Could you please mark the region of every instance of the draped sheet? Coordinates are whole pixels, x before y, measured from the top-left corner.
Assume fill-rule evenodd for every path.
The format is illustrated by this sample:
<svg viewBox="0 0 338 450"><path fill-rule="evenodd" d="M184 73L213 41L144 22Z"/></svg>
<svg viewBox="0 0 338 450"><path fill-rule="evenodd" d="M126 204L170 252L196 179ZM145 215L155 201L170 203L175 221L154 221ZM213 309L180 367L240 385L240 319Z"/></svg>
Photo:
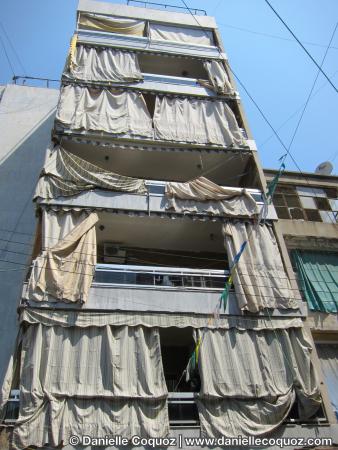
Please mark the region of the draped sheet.
<svg viewBox="0 0 338 450"><path fill-rule="evenodd" d="M157 329L131 328L126 326L116 327L65 328L58 326L48 327L38 324L28 326L23 336L20 385L20 411L18 420L14 430L14 442L18 448L25 448L31 445L41 447L47 443L53 447L62 444L67 444L71 435L101 437L119 435L130 438L135 435L162 437L169 433L169 426L166 400L167 392L162 366L159 333Z"/></svg>
<svg viewBox="0 0 338 450"><path fill-rule="evenodd" d="M209 30L205 30L200 28L192 28L177 26L173 26L165 24L149 23L149 33L150 39L158 40L175 41L177 42L198 45L214 46L213 32Z"/></svg>
<svg viewBox="0 0 338 450"><path fill-rule="evenodd" d="M64 216L60 216L60 222L54 221L54 230L51 226L47 227L50 231L51 235L48 239L54 240L53 236L59 233L60 239L42 251L42 254L35 259L27 290L26 299L30 299L36 301L46 301L50 296L57 301L72 302L78 302L85 303L87 300L95 269L96 261L96 236L95 225L98 220L97 213L91 213L88 217L85 212L75 215L70 221L67 215L74 214L70 212ZM43 220L49 220L48 214ZM71 230L67 230L68 226L72 226Z"/></svg>
<svg viewBox="0 0 338 450"><path fill-rule="evenodd" d="M197 81L204 86L213 90L219 94L233 94L234 92L232 87L227 73L222 63L218 61L213 60L207 61L203 63L203 65L208 75L209 81L201 80Z"/></svg>
<svg viewBox="0 0 338 450"><path fill-rule="evenodd" d="M78 24L80 28L85 29L111 32L121 34L133 35L138 36L143 36L145 27L145 21L141 20L137 20L128 18L115 17L111 16L99 16L94 14L88 13L80 13Z"/></svg>
<svg viewBox="0 0 338 450"><path fill-rule="evenodd" d="M292 254L299 276L300 285L310 309L316 311L320 311L328 313L338 313L338 255L334 252L324 252L301 250L293 250Z"/></svg>
<svg viewBox="0 0 338 450"><path fill-rule="evenodd" d="M88 311L80 311L39 309L28 308L21 311L20 318L20 322L31 324L41 323L47 326L59 325L63 327L92 327L90 326L102 327L108 325L120 326L123 325L166 328L171 327L184 328L188 327L197 328L203 328L207 325L209 329L229 329L233 328L244 331L248 329L257 331L271 329L286 329L302 326L302 319L293 317L275 318L272 320L267 317L248 317L222 316L216 321L210 319L210 315L206 315L189 313L155 313L139 312L136 314L132 311L128 312L114 311L110 312Z"/></svg>
<svg viewBox="0 0 338 450"><path fill-rule="evenodd" d="M153 121L154 123L155 137L163 140L187 142L201 144L212 144L224 146L229 146L233 145L238 146L243 144L243 138L240 131L234 114L230 108L225 102L218 100L207 100L190 98L168 97L156 97L154 117Z"/></svg>
<svg viewBox="0 0 338 450"><path fill-rule="evenodd" d="M258 225L250 223L241 222L229 223L223 225L223 233L225 237L225 246L229 257L229 261L233 261L235 256L239 251L244 241L248 242L233 273L233 278L237 301L240 309L248 310L251 312L256 312L264 308L279 308L283 309L294 308L298 308L288 277L284 269L278 246L273 230L268 224Z"/></svg>
<svg viewBox="0 0 338 450"><path fill-rule="evenodd" d="M122 192L130 192L145 193L146 189L144 180L119 175L101 168L69 152L58 146L53 149L47 149L47 158L35 191L34 198L42 198L47 199L56 198L60 196L70 196L75 195L85 190L99 188Z"/></svg>
<svg viewBox="0 0 338 450"><path fill-rule="evenodd" d="M310 357L311 345L306 339L300 327L287 330L278 329L255 331L250 330L240 331L236 329L224 330L214 330L206 329L197 331L197 338L203 339L199 352L199 368L201 379L201 387L198 404L202 435L236 437L240 435L258 435L272 431L286 418L296 397L299 415L302 420L309 419L318 409L321 403L321 398Z"/></svg>
<svg viewBox="0 0 338 450"><path fill-rule="evenodd" d="M111 134L132 136L153 137L152 122L143 97L141 94L131 91L115 91L91 89L79 86L67 85L62 88L56 116L56 120L64 126L75 130L86 129L84 130L104 131Z"/></svg>
<svg viewBox="0 0 338 450"><path fill-rule="evenodd" d="M258 213L257 205L254 199L245 189L237 190L230 187L221 187L204 177L200 177L192 181L184 183L170 182L166 182L166 198L165 209L173 209L177 212L184 213L205 213L215 215L242 216L252 216Z"/></svg>
<svg viewBox="0 0 338 450"><path fill-rule="evenodd" d="M105 49L100 49L93 47L87 47L83 45L78 45L70 69L65 75L79 80L92 81L115 82L130 82L141 81L143 77L140 70L136 53L127 52L109 48Z"/></svg>

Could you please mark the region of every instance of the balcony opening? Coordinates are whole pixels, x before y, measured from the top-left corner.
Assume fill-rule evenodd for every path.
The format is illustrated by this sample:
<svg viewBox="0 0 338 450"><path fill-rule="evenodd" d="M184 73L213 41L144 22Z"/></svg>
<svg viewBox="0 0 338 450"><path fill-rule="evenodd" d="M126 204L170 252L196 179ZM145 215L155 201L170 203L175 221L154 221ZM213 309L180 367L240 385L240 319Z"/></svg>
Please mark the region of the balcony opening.
<svg viewBox="0 0 338 450"><path fill-rule="evenodd" d="M199 421L198 412L194 396L200 389L200 380L198 372L194 374L187 383L185 376L185 371L190 357L194 349L195 345L192 335L192 328L186 328L182 329L170 327L171 328L160 328L160 334L163 369L169 395L168 396L169 421L171 426L199 426Z"/></svg>
<svg viewBox="0 0 338 450"><path fill-rule="evenodd" d="M139 64L142 73L161 75L168 76L207 80L208 78L207 74L203 66L202 60L198 59L159 55L140 53L138 55Z"/></svg>

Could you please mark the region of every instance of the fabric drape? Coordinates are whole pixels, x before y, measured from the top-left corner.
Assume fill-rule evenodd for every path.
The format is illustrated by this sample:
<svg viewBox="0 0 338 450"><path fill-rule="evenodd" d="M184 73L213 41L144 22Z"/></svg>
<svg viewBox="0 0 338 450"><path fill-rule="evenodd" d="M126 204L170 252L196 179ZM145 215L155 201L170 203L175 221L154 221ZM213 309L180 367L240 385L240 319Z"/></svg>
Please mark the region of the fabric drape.
<svg viewBox="0 0 338 450"><path fill-rule="evenodd" d="M69 152L58 146L53 149L47 149L47 158L34 194L34 198L42 198L47 199L56 198L60 196L70 196L75 195L83 191L98 188L106 189L121 192L128 192L145 193L146 189L144 180L119 175L101 168Z"/></svg>
<svg viewBox="0 0 338 450"><path fill-rule="evenodd" d="M168 415L166 402L167 392L162 366L159 333L157 329L145 329L141 327L91 327L86 329L74 327L65 328L59 326L47 327L40 324L28 326L23 337L21 364L20 391L20 411L18 420L14 430L14 441L18 448L25 448L31 445L42 447L47 443L53 447L68 442L71 435L100 437L119 435L130 438L134 435L162 437L169 433Z"/></svg>
<svg viewBox="0 0 338 450"><path fill-rule="evenodd" d="M222 63L218 61L213 60L211 61L207 61L203 63L203 65L208 75L209 81L201 80L197 81L204 86L213 90L219 94L233 94L234 92L232 87L227 73Z"/></svg>
<svg viewBox="0 0 338 450"><path fill-rule="evenodd" d="M264 308L278 308L285 309L298 307L293 294L289 280L283 266L277 242L272 228L267 224L260 225L242 222L229 223L223 225L223 233L225 237L225 245L228 255L229 261L233 261L235 256L239 251L242 245L246 240L248 242L233 273L233 278L237 301L240 309L248 310L252 312L256 312Z"/></svg>
<svg viewBox="0 0 338 450"><path fill-rule="evenodd" d="M334 313L338 312L338 256L332 252L318 252L314 251L292 250L292 256L294 261L299 275L300 286L303 291L304 295L311 310L329 313Z"/></svg>
<svg viewBox="0 0 338 450"><path fill-rule="evenodd" d="M237 190L230 187L221 187L204 177L200 177L192 181L184 183L172 182L167 182L165 191L166 195L166 209L173 209L177 212L186 213L204 213L216 215L243 216L252 216L258 213L257 205L254 199L245 189Z"/></svg>
<svg viewBox="0 0 338 450"><path fill-rule="evenodd" d="M287 330L276 329L256 331L250 330L240 331L236 329L224 330L198 330L196 339L202 340L199 351L199 370L201 378L201 387L198 404L202 435L236 437L240 435L259 435L273 430L286 418L296 398L297 400L299 417L303 420L309 419L318 409L321 403L321 398L310 357L311 346L304 336L301 327Z"/></svg>
<svg viewBox="0 0 338 450"><path fill-rule="evenodd" d="M95 326L100 327L108 325L118 326L122 325L166 328L171 327L184 328L188 327L197 328L204 328L208 323L208 328L213 329L217 328L224 329L235 328L239 330L261 330L278 328L285 329L302 326L302 319L295 317L274 318L273 322L267 317L251 317L221 316L217 321L210 321L210 315L206 315L190 313L151 313L139 311L136 315L134 311L127 312L118 311L110 312L102 312L96 311L92 312L61 310L57 309L53 311L45 309L30 309L22 310L20 317L20 322L30 324L41 323L47 326L59 325L63 327L85 327Z"/></svg>
<svg viewBox="0 0 338 450"><path fill-rule="evenodd" d="M105 31L114 33L138 36L143 36L145 27L145 21L126 18L117 17L109 16L99 16L94 14L88 13L80 13L78 24L80 28L85 29L101 31Z"/></svg>
<svg viewBox="0 0 338 450"><path fill-rule="evenodd" d="M117 82L127 83L141 81L143 78L138 62L136 53L126 52L110 48L104 49L100 49L93 47L87 47L83 45L78 45L70 69L65 75L80 80L88 81Z"/></svg>
<svg viewBox="0 0 338 450"><path fill-rule="evenodd" d="M338 418L338 392L337 388L338 378L338 344L316 344L317 351L321 364L322 369L325 377L326 383L328 390L331 403L337 418Z"/></svg>
<svg viewBox="0 0 338 450"><path fill-rule="evenodd" d="M154 121L155 138L166 140L187 142L201 144L212 144L224 146L243 145L243 139L235 117L229 106L225 102L218 100L206 100L190 98L168 97L156 97L154 117Z"/></svg>
<svg viewBox="0 0 338 450"><path fill-rule="evenodd" d="M97 131L104 131L111 134L132 136L153 137L152 122L143 97L141 94L131 91L117 91L112 92L105 89L101 90L71 85L67 85L62 88L56 116L56 120L64 126L73 129L81 129Z"/></svg>
<svg viewBox="0 0 338 450"><path fill-rule="evenodd" d="M67 219L70 212L64 216L60 216L61 226L54 220L54 227L57 229L52 230L50 226L46 226L50 233L48 240L55 239L52 237L59 233L60 239L50 247L45 249L39 257L35 259L29 282L26 296L27 300L41 301L45 301L51 296L55 301L74 302L79 302L83 303L87 300L95 269L97 252L96 247L96 236L95 225L98 220L97 213L92 213L88 216L83 212L79 214L71 220ZM76 225L72 227L69 232L65 232L68 226L75 222ZM43 220L49 220L49 216L45 216Z"/></svg>
<svg viewBox="0 0 338 450"><path fill-rule="evenodd" d="M197 45L214 46L213 32L209 30L205 30L203 29L174 26L163 24L150 23L149 26L150 39L159 40L173 41L177 42Z"/></svg>

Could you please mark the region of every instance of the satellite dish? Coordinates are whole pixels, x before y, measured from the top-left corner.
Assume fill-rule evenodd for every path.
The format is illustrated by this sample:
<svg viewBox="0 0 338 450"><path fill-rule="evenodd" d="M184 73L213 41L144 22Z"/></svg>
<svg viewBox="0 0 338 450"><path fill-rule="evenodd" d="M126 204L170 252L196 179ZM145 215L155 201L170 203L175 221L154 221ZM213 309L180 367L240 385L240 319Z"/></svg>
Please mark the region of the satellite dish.
<svg viewBox="0 0 338 450"><path fill-rule="evenodd" d="M330 175L332 173L333 169L333 165L328 161L327 161L318 165L315 171L316 174L326 175Z"/></svg>

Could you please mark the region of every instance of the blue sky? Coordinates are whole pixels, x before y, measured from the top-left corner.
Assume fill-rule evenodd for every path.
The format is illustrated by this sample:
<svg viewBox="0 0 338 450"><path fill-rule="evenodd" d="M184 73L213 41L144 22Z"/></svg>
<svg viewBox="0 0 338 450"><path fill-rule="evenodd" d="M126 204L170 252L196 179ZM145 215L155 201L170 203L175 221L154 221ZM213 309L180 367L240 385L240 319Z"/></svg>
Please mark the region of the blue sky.
<svg viewBox="0 0 338 450"><path fill-rule="evenodd" d="M289 143L302 109L317 73L317 69L263 0L185 0L190 7L206 9L208 14L216 17L228 57L234 70L279 133L285 144ZM1 21L24 67L20 66L2 28L0 34L13 65L15 74L20 75L25 71L26 75L59 79L62 71L71 35L74 29L77 0L2 0ZM313 171L318 164L325 160L332 160L337 174L338 160L338 95L321 74L290 151L303 171ZM338 19L338 0L270 0L274 6L317 61L321 62ZM285 151L264 121L242 89L238 87L249 123L258 147L263 166L273 168L278 166L278 159ZM322 68L338 87L338 34L337 30ZM11 82L12 72L0 45L0 84ZM155 0L159 2L183 6L181 0ZM297 170L289 157L286 169ZM114 1L114 3L125 3L125 1Z"/></svg>

